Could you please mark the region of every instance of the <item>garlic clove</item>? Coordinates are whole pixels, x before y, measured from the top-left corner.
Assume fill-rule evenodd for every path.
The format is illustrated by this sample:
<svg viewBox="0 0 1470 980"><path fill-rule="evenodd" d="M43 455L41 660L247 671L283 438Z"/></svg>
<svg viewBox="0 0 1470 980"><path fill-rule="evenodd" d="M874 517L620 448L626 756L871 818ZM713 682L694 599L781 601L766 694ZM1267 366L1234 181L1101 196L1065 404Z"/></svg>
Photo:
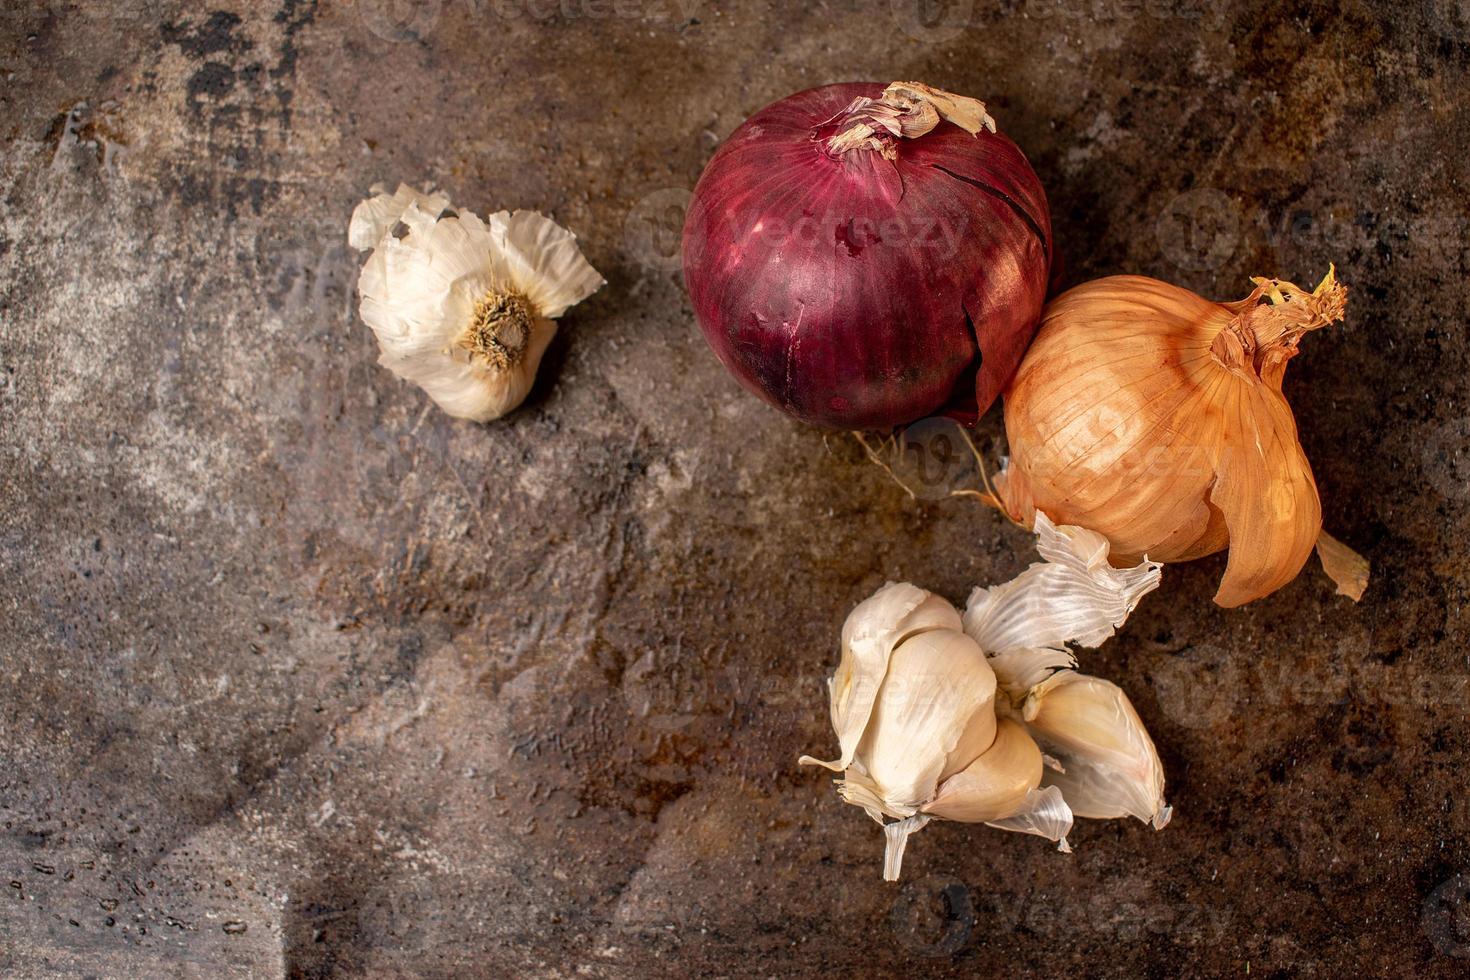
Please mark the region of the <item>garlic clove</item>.
<svg viewBox="0 0 1470 980"><path fill-rule="evenodd" d="M1055 786L1046 786L1029 791L1019 807L1011 815L986 822L987 826L1002 830L1036 835L1058 843L1058 850L1067 853L1072 853L1066 837L1073 825L1075 815L1067 803L1061 790Z"/></svg>
<svg viewBox="0 0 1470 980"><path fill-rule="evenodd" d="M354 210L349 223L348 240L351 247L364 251L376 247L389 232L411 204L436 217L451 205L448 196L436 191L420 192L401 182L394 193L388 194L380 183L375 185L369 190L373 196L361 202Z"/></svg>
<svg viewBox="0 0 1470 980"><path fill-rule="evenodd" d="M964 767L993 743L996 727L995 706L996 676L974 642L961 631L937 628L909 637L893 651L882 687L854 759L871 778L880 798L891 808L914 808L932 799L941 778Z"/></svg>
<svg viewBox="0 0 1470 980"><path fill-rule="evenodd" d="M1022 725L1010 719L1001 719L998 724L992 745L965 768L942 781L934 798L920 807L921 812L944 819L974 823L980 823L1010 817L1020 809L1028 794L1039 786L1043 769L1041 752Z"/></svg>
<svg viewBox="0 0 1470 980"><path fill-rule="evenodd" d="M1131 569L1114 568L1108 563L1109 545L1103 535L1075 526L1056 527L1039 509L1034 516L1037 548L1044 561L1036 563L1010 582L987 588L978 588L972 593L963 617L965 631L989 654L1025 648L1055 648L1072 641L1092 648L1107 640L1126 619L1142 596L1159 586L1161 564L1147 561Z"/></svg>
<svg viewBox="0 0 1470 980"><path fill-rule="evenodd" d="M841 753L838 759L829 762L803 755L801 764L817 764L841 773L849 767L867 726L894 648L910 637L931 629L960 630L960 614L944 599L907 583L888 583L852 610L844 623L841 636L842 654L839 665L829 684L831 721L838 736Z"/></svg>
<svg viewBox="0 0 1470 980"><path fill-rule="evenodd" d="M1075 815L1090 818L1136 817L1160 830L1167 823L1172 810L1164 802L1164 773L1156 748L1126 694L1114 683L1069 671L1055 675L1028 694L1023 711L1024 722L1041 749L1058 760L1062 770L1046 768L1041 782L1059 789Z"/></svg>

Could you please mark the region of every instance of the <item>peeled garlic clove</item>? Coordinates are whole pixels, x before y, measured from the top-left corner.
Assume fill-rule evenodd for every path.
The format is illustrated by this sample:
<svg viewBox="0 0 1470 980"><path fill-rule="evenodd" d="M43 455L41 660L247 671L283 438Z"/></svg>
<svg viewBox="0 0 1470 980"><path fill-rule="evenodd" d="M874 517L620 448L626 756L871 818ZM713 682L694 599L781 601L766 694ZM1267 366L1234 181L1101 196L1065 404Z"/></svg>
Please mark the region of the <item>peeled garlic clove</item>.
<svg viewBox="0 0 1470 980"><path fill-rule="evenodd" d="M1028 794L1039 786L1043 769L1041 752L1021 724L1009 719L1001 719L997 726L994 740L990 747L965 768L943 780L934 798L920 807L921 812L945 819L964 822L979 823L1002 819L1013 815L1020 809Z"/></svg>
<svg viewBox="0 0 1470 980"><path fill-rule="evenodd" d="M842 627L842 655L837 671L829 681L831 720L838 737L841 753L838 759L828 762L803 755L801 764L817 764L839 772L848 768L869 721L894 648L910 637L932 629L960 630L959 613L944 599L907 583L888 583L852 610Z"/></svg>
<svg viewBox="0 0 1470 980"><path fill-rule="evenodd" d="M1127 570L1109 565L1109 544L1104 536L1077 526L1057 527L1039 510L1034 514L1037 549L1044 561L1036 563L1010 582L973 591L963 617L964 629L989 655L1024 648L1055 648L1072 641L1093 648L1107 639L1129 616L1142 596L1159 586L1161 565L1148 561Z"/></svg>
<svg viewBox="0 0 1470 980"><path fill-rule="evenodd" d="M603 285L603 280L579 253L573 234L533 211L499 212L483 220L468 211L454 211L443 194L421 194L403 185L392 195L380 193L357 207L349 226L349 243L372 251L359 277L360 315L378 338L381 365L421 386L448 414L481 422L499 417L520 404L530 391L542 357L557 329L552 320Z"/></svg>
<svg viewBox="0 0 1470 980"><path fill-rule="evenodd" d="M934 797L940 779L965 767L993 743L996 729L994 673L973 641L958 630L936 629L910 637L893 651L882 689L853 760L871 779L882 801L892 809L911 811Z"/></svg>
<svg viewBox="0 0 1470 980"><path fill-rule="evenodd" d="M1120 688L1106 680L1066 671L1039 686L1026 699L1022 718L1041 749L1058 760L1064 771L1046 769L1042 782L1059 789L1075 815L1090 818L1133 816L1162 830L1172 811L1164 802L1164 774L1157 751L1129 699Z"/></svg>

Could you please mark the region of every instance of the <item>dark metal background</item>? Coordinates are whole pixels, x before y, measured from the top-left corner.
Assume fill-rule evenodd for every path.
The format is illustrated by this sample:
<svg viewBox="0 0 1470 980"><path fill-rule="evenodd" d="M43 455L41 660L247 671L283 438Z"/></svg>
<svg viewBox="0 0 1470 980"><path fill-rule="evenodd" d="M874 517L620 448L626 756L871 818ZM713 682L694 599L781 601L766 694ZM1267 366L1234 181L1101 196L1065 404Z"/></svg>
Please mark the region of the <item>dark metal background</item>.
<svg viewBox="0 0 1470 980"><path fill-rule="evenodd" d="M1467 75L1470 11L1463 2L1217 5L1201 0L974 3L719 3L706 0L442 0L210 5L6 2L0 17L0 967L7 976L892 975L1455 975L1470 954L1467 597ZM1162 834L1134 822L1082 823L1067 857L1037 839L942 823L914 838L899 886L881 882L881 834L796 756L833 750L823 699L842 617L887 578L909 579L958 600L1031 561L1031 540L968 501L908 500L847 440L790 423L736 387L697 336L679 284L676 233L686 195L719 139L764 103L815 83L911 78L982 98L1043 176L1071 282L1121 271L1158 275L1223 300L1242 297L1252 273L1315 281L1332 260L1353 290L1347 325L1310 336L1287 381L1334 532L1376 563L1363 604L1338 599L1315 567L1278 595L1231 613L1210 605L1222 558L1171 569L1122 634L1083 663L1127 688L1163 752L1176 818ZM528 406L484 428L450 420L382 369L355 311L346 218L370 183L437 179L466 208L538 207L576 230L609 285L568 317Z"/></svg>

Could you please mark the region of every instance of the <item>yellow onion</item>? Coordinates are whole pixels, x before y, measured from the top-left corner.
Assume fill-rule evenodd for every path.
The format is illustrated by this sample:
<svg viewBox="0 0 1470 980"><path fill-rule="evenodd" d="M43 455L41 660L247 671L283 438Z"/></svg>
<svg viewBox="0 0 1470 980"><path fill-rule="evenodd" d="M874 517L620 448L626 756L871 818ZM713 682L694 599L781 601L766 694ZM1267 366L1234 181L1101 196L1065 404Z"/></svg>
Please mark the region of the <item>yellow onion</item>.
<svg viewBox="0 0 1470 980"><path fill-rule="evenodd" d="M1313 292L1279 280L1255 279L1253 292L1238 303L1215 303L1174 285L1139 276L1109 277L1084 284L1061 295L1048 306L1038 335L1005 396L1005 420L1011 458L996 490L1010 516L1029 525L1039 509L1055 523L1085 527L1106 536L1117 560L1185 561L1229 549L1227 568L1214 601L1235 607L1278 589L1296 576L1316 545L1341 592L1357 599L1367 582L1367 562L1323 533L1319 494L1281 386L1286 366L1303 334L1343 319L1347 291L1331 270Z"/></svg>

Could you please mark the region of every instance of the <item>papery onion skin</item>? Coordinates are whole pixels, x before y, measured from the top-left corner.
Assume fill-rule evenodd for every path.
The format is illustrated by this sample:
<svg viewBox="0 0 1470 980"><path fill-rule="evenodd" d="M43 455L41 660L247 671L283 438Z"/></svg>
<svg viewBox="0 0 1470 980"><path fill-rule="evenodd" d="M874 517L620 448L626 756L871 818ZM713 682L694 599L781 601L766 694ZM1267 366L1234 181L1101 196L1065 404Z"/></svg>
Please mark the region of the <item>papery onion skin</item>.
<svg viewBox="0 0 1470 980"><path fill-rule="evenodd" d="M683 235L684 274L695 314L712 349L736 378L770 404L806 422L838 429L878 429L908 423L955 403L968 415L984 411L1008 382L1034 334L1047 289L1052 245L1049 212L1041 184L1017 145L998 133L983 130L974 136L947 121L918 138L895 140L893 160L867 148L830 153L826 141L837 129L831 122L858 98L878 98L885 90L881 83L849 83L810 89L768 106L739 126L711 160L694 191Z"/></svg>
<svg viewBox="0 0 1470 980"><path fill-rule="evenodd" d="M998 487L1002 504L1012 516L1028 523L1039 508L1054 522L1080 525L1106 535L1120 560L1184 561L1230 548L1230 558L1215 601L1230 608L1266 595L1295 578L1322 534L1319 494L1280 383L1301 334L1341 318L1346 294L1331 272L1314 294L1275 280L1257 280L1257 290L1241 303L1213 303L1177 286L1139 276L1114 276L1079 285L1048 304L1040 331L1006 394L1005 412L1010 461Z"/></svg>

